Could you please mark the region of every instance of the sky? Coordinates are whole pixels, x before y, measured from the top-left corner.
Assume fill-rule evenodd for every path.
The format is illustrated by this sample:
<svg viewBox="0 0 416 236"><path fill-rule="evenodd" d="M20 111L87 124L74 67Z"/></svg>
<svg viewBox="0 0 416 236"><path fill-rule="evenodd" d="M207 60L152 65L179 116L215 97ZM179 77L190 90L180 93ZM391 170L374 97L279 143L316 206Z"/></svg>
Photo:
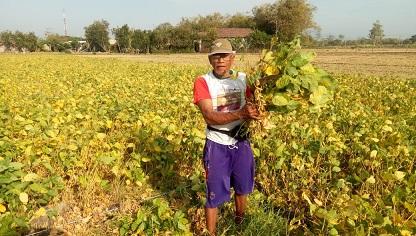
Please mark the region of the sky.
<svg viewBox="0 0 416 236"><path fill-rule="evenodd" d="M84 36L84 27L90 25L95 20L104 19L110 23L110 29L127 24L134 29L152 29L162 23L168 22L175 25L184 17L194 17L200 15L206 15L216 12L223 14L245 13L250 14L253 7L266 3L273 3L274 0L155 0L148 1L140 0L112 0L42 0L38 1L30 0L0 0L0 31L11 30L9 31L35 32L36 36L44 37L46 32L64 34L64 23L63 16L66 15L67 29L68 35L75 36ZM309 0L309 3L316 7L314 19L321 28L321 37L324 38L330 35L337 37L342 34L347 39L355 39L368 36L369 31L376 20L380 21L383 26L385 37L389 37L405 39L416 34L416 0Z"/></svg>

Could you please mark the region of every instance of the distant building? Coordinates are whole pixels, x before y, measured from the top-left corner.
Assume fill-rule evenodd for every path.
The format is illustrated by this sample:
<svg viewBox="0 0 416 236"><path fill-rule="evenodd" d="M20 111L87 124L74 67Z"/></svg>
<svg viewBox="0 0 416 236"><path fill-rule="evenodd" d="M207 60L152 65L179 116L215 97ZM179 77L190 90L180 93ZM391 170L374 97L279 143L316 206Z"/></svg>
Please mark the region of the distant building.
<svg viewBox="0 0 416 236"><path fill-rule="evenodd" d="M50 52L51 51L51 47L47 44L43 44L41 49L43 50L41 51Z"/></svg>
<svg viewBox="0 0 416 236"><path fill-rule="evenodd" d="M115 45L117 42L117 40L113 39L109 39L108 41L110 45Z"/></svg>
<svg viewBox="0 0 416 236"><path fill-rule="evenodd" d="M10 46L12 47L8 48L4 45L0 43L0 53L9 52L19 52L19 50L14 46ZM25 50L25 48L21 49L24 50Z"/></svg>

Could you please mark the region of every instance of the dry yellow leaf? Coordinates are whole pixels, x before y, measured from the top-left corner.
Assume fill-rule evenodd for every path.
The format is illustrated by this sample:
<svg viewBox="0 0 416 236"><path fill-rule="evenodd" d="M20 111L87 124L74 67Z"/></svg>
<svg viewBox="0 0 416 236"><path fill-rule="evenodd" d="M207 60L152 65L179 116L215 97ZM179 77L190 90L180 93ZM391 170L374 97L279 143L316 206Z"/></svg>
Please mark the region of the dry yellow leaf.
<svg viewBox="0 0 416 236"><path fill-rule="evenodd" d="M6 212L6 207L2 204L0 204L0 213L2 213Z"/></svg>
<svg viewBox="0 0 416 236"><path fill-rule="evenodd" d="M19 198L21 202L25 204L28 203L28 194L24 192L22 192L19 194Z"/></svg>
<svg viewBox="0 0 416 236"><path fill-rule="evenodd" d="M41 217L46 215L46 209L42 207L40 208L34 213L33 217L36 218Z"/></svg>

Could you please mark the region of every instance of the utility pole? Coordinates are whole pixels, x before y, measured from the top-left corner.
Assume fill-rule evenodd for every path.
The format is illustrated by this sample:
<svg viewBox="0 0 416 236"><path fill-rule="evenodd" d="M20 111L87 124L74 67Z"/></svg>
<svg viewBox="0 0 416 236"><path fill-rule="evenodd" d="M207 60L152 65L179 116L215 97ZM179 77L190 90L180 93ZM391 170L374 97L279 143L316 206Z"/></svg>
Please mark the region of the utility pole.
<svg viewBox="0 0 416 236"><path fill-rule="evenodd" d="M67 25L65 11L63 8L63 14L64 28L64 35L67 36Z"/></svg>

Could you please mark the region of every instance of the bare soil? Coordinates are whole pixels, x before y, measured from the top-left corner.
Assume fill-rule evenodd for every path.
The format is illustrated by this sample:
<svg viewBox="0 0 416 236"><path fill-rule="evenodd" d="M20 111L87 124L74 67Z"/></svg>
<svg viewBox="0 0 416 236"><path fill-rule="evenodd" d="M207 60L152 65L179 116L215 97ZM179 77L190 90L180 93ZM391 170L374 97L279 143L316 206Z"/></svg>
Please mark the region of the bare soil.
<svg viewBox="0 0 416 236"><path fill-rule="evenodd" d="M315 51L317 56L314 61L314 64L332 73L351 74L359 74L381 76L394 76L408 78L416 78L416 49L397 48L385 49L358 49L341 48L337 49L303 49L306 51ZM111 58L119 58L141 62L164 63L187 64L200 65L209 67L209 63L207 58L207 54L192 53L186 54L142 54L138 55L124 54L79 54L83 56ZM259 60L260 54L237 54L236 63L236 67L245 68L256 63Z"/></svg>

